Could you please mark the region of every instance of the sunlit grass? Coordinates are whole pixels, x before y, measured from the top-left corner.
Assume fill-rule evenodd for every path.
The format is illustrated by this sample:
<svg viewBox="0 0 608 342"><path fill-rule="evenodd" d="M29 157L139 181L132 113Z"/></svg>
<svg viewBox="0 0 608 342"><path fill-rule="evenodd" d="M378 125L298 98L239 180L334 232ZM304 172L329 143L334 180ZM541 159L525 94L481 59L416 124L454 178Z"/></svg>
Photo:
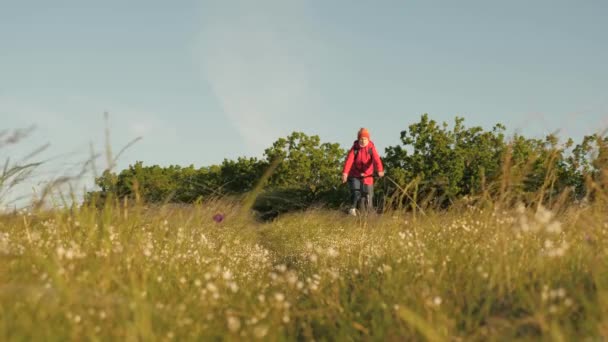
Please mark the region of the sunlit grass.
<svg viewBox="0 0 608 342"><path fill-rule="evenodd" d="M433 340L569 340L588 337L594 340L608 338L608 219L603 187L595 187L594 200L584 205L556 201L555 212L540 206L543 196L531 207L506 205L511 201L506 185L494 203L486 192L476 206L467 198L445 210L435 210L408 196L407 187L396 194L412 201L408 209L361 217L346 216L342 211L314 210L283 215L271 222L264 223L254 220L250 207L279 160L275 161L249 195L229 202L228 197L192 205L146 206L135 195L135 203L108 200L102 210L93 204L79 207L63 200L61 207L47 209L41 199L27 210L0 215L0 340L306 340ZM18 184L35 164L9 168L5 166L0 185ZM110 167L116 161L107 147L107 157Z"/></svg>
<svg viewBox="0 0 608 342"><path fill-rule="evenodd" d="M558 215L546 210L463 207L446 212L430 211L415 217L402 211L362 219L349 217L338 211L314 211L285 215L270 223L261 224L243 215L240 206L218 201L196 206L146 208L139 206L109 206L103 211L91 208L16 213L0 217L0 340L130 339L203 339L210 338L282 340L357 340L450 339L473 340L526 338L571 339L577 336L608 337L608 258L608 221L601 205L568 208ZM225 216L220 223L212 217L219 212Z"/></svg>

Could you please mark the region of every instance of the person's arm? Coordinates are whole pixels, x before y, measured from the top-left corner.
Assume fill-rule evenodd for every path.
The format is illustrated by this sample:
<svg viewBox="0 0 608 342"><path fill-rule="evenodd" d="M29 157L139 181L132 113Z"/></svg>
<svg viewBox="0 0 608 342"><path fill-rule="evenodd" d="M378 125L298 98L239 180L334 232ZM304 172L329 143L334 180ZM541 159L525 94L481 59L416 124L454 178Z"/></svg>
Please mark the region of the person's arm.
<svg viewBox="0 0 608 342"><path fill-rule="evenodd" d="M342 183L344 183L347 181L348 175L353 164L354 160L354 152L353 148L351 148L346 158L342 173Z"/></svg>
<svg viewBox="0 0 608 342"><path fill-rule="evenodd" d="M380 157L374 145L373 148L373 162L375 169L377 172L379 177L383 177L384 175L384 170L382 162Z"/></svg>

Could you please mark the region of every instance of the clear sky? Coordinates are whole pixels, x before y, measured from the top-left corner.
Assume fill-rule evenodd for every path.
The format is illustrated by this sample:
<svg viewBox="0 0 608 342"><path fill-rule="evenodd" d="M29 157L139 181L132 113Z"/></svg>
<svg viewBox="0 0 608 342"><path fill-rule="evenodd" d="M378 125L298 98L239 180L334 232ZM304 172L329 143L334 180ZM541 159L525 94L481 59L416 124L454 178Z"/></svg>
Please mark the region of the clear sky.
<svg viewBox="0 0 608 342"><path fill-rule="evenodd" d="M426 112L437 121L452 121L456 115L465 117L465 124L490 128L495 122L505 123L509 131L539 137L555 131L575 139L608 127L608 0L417 1L267 0L170 1L150 0L61 1L0 0L0 130L38 125L30 138L11 148L0 149L0 157L18 159L46 141L52 146L41 155L55 166L44 173L55 175L89 157L90 142L96 151L104 150L104 112L110 113L111 142L115 152L138 135L144 138L120 156L118 170L141 159L145 164L206 166L239 156L260 156L273 141L296 130L319 135L323 140L349 146L360 126L368 127L378 148L399 144L399 133Z"/></svg>

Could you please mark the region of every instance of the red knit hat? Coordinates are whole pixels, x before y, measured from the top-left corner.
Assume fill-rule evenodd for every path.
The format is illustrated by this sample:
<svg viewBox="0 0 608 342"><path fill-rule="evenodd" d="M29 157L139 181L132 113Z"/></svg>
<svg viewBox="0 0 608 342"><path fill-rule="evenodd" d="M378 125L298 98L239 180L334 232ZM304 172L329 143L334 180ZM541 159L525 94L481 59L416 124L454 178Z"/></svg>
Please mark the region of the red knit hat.
<svg viewBox="0 0 608 342"><path fill-rule="evenodd" d="M358 132L358 139L365 137L369 139L370 137L369 131L365 128L361 128Z"/></svg>

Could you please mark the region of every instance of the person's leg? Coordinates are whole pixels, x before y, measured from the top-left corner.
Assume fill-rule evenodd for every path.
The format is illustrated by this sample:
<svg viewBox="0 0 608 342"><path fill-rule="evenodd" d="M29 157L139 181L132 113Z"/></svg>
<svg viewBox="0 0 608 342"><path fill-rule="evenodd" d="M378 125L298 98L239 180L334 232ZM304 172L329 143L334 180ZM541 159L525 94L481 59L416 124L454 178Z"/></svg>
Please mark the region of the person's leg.
<svg viewBox="0 0 608 342"><path fill-rule="evenodd" d="M364 207L365 205L365 210L370 211L374 210L373 209L373 184L369 184L369 185L364 184L363 186L362 184L362 191L364 194L365 198Z"/></svg>
<svg viewBox="0 0 608 342"><path fill-rule="evenodd" d="M358 203L361 197L361 184L362 186L360 179L356 178L349 178L348 181L349 186L351 193L351 208L359 209L358 208Z"/></svg>

